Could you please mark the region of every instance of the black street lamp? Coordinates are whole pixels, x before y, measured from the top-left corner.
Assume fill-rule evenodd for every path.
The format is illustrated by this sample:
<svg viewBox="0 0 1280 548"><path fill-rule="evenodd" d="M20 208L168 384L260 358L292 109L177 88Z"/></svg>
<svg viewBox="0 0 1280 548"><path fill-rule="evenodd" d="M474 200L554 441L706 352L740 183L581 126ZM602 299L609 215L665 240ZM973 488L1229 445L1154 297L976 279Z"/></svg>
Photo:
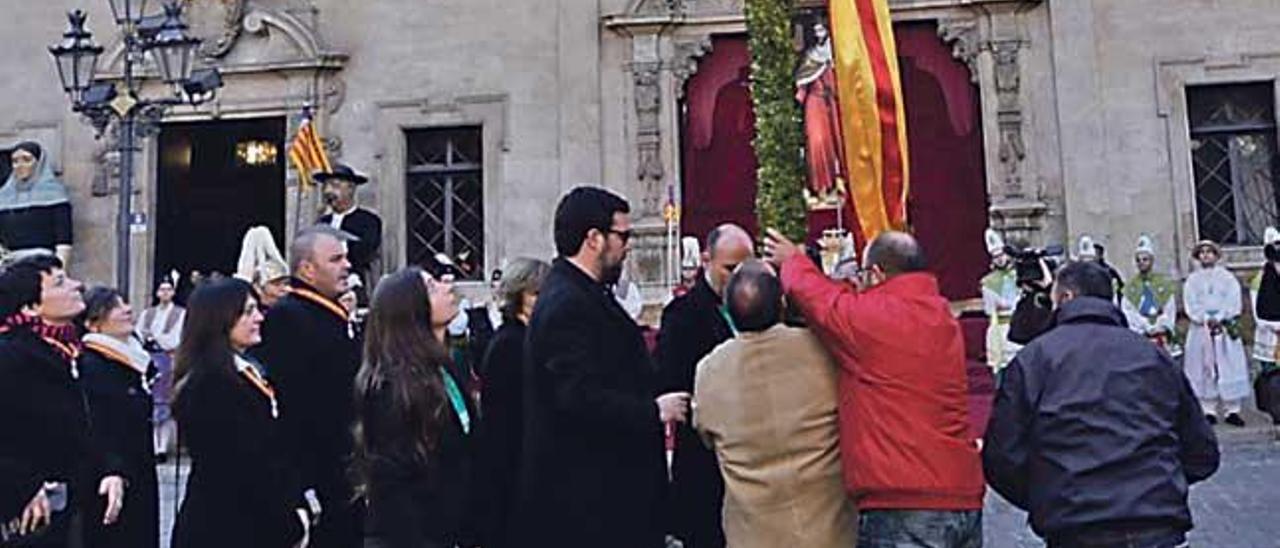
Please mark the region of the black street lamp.
<svg viewBox="0 0 1280 548"><path fill-rule="evenodd" d="M115 21L117 25L137 24L141 22L146 13L146 8L149 0L108 0Z"/></svg>
<svg viewBox="0 0 1280 548"><path fill-rule="evenodd" d="M164 5L164 15L147 16L148 0L108 0L115 22L120 28L124 46L122 88L111 82L93 80L102 51L85 28L86 15L81 9L68 13L69 27L60 43L49 48L55 60L62 86L72 102L72 110L85 116L101 136L115 120L119 137L116 148L121 160L117 230L117 286L122 293L129 296L131 203L134 171L133 155L138 149L136 140L154 128L168 108L183 104L195 106L213 99L223 82L216 68L194 69L195 59L201 41L189 35L182 19L182 5L179 0L171 0ZM149 59L155 67L161 80L170 87L170 95L146 99L139 94L146 77L136 75L136 69Z"/></svg>
<svg viewBox="0 0 1280 548"><path fill-rule="evenodd" d="M56 65L64 91L71 97L74 103L80 103L84 91L90 87L97 65L99 57L104 50L93 42L91 34L83 27L87 17L83 11L77 10L68 14L69 28L63 35L63 41L49 48L55 59Z"/></svg>
<svg viewBox="0 0 1280 548"><path fill-rule="evenodd" d="M186 34L187 26L181 19L181 6L175 2L165 5L165 18L157 33L143 44L143 50L150 54L160 71L162 79L169 84L179 84L189 79L193 69L193 60L200 45L201 41Z"/></svg>

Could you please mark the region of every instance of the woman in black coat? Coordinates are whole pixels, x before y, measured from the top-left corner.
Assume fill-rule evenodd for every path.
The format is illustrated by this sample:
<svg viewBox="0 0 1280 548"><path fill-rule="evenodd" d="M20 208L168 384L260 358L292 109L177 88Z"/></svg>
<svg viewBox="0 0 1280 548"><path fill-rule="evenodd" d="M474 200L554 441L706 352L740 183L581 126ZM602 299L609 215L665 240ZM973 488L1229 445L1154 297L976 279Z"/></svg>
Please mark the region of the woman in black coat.
<svg viewBox="0 0 1280 548"><path fill-rule="evenodd" d="M152 402L149 386L150 354L133 335L134 323L132 310L117 290L106 288L94 288L85 295L86 308L81 323L88 332L83 339L85 349L78 362L96 446L103 452L108 468L122 471L127 484L122 512L112 520L107 520L105 503L90 511L86 524L87 545L96 548L157 548L159 539L158 508L158 490L152 431Z"/></svg>
<svg viewBox="0 0 1280 548"><path fill-rule="evenodd" d="M481 493L482 545L486 548L499 548L518 545L506 539L516 496L522 437L522 386L525 332L541 285L550 269L550 264L534 259L520 258L511 263L497 291L504 320L486 351L483 365L482 416L478 431L479 439L477 486Z"/></svg>
<svg viewBox="0 0 1280 548"><path fill-rule="evenodd" d="M93 443L90 422L75 362L80 344L73 321L84 309L80 283L66 276L59 260L50 255L39 255L17 261L0 272L0 539L20 537L24 546L43 547L79 546L83 538L84 511L109 498L114 509L122 503L125 480L113 471L104 470L102 457Z"/></svg>
<svg viewBox="0 0 1280 548"><path fill-rule="evenodd" d="M476 545L471 515L474 498L471 488L472 463L471 432L474 410L461 387L462 383L451 375L444 334L449 323L458 313L457 299L449 282L438 281L416 267L401 271L380 282L373 297L365 334L365 359L356 381L356 440L353 470L357 491L366 501L365 548L432 548Z"/></svg>
<svg viewBox="0 0 1280 548"><path fill-rule="evenodd" d="M261 372L261 366L245 357L243 352L260 341L259 328L263 318L251 287L246 282L228 278L201 286L190 298L184 336L175 359L180 386L173 406L181 437L193 460L185 497L173 532L173 548L288 548L304 543L310 526L306 503L278 431L279 414L274 391Z"/></svg>

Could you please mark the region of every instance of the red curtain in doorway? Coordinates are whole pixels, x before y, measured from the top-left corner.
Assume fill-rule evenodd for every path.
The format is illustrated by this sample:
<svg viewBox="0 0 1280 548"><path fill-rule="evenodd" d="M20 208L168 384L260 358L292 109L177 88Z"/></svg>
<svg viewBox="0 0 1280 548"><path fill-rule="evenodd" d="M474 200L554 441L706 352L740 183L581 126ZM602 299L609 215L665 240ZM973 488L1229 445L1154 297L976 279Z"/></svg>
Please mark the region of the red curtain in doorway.
<svg viewBox="0 0 1280 548"><path fill-rule="evenodd" d="M971 82L968 68L952 56L951 49L939 37L934 23L908 23L895 26L907 117L908 141L911 152L911 191L908 203L910 225L922 244L939 279L943 294L953 301L980 297L979 283L988 266L983 236L988 220L982 129L978 88Z"/></svg>
<svg viewBox="0 0 1280 548"><path fill-rule="evenodd" d="M750 53L745 36L714 37L712 51L700 60L698 71L686 84L682 136L682 233L704 240L707 233L720 223L731 222L741 225L753 234L758 231L755 210L757 165L752 143L755 121L749 86Z"/></svg>
<svg viewBox="0 0 1280 548"><path fill-rule="evenodd" d="M977 91L966 66L952 57L950 48L938 37L934 23L910 23L895 25L907 118L910 153L911 191L908 204L911 227L924 246L946 296L953 301L979 297L979 281L988 265L982 234L987 225L987 200L980 109ZM755 234L756 163L751 141L754 134L754 117L747 80L750 55L745 36L714 37L712 52L700 60L698 72L687 82L682 129L682 233L701 238L719 222L737 222ZM836 223L835 210L814 212L810 217L811 242Z"/></svg>

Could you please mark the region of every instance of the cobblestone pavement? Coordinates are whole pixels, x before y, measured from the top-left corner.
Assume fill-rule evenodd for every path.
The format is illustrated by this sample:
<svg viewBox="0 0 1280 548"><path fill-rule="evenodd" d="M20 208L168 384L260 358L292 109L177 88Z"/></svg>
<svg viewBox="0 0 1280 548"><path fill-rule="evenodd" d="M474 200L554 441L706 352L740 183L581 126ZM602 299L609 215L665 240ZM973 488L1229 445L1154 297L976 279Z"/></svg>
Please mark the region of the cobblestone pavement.
<svg viewBox="0 0 1280 548"><path fill-rule="evenodd" d="M1198 548L1280 548L1280 486L1280 443L1263 435L1235 436L1225 433L1222 437L1222 464L1219 472L1207 481L1192 487L1191 502L1196 528L1191 534L1191 546ZM1045 545L1029 530L1024 513L1014 508L993 493L989 493L984 517L986 548L1040 548ZM171 463L160 466L162 547L168 548L176 502L185 483L185 468L175 484L175 466Z"/></svg>
<svg viewBox="0 0 1280 548"><path fill-rule="evenodd" d="M1219 471L1207 481L1192 487L1190 500L1195 528L1190 535L1190 546L1197 548L1280 548L1280 516L1276 512L1280 507L1280 443L1261 436L1244 437L1227 434L1221 438L1222 463ZM1045 546L1031 531L1026 522L1026 514L1014 508L997 495L989 491L984 518L986 548L1039 548Z"/></svg>

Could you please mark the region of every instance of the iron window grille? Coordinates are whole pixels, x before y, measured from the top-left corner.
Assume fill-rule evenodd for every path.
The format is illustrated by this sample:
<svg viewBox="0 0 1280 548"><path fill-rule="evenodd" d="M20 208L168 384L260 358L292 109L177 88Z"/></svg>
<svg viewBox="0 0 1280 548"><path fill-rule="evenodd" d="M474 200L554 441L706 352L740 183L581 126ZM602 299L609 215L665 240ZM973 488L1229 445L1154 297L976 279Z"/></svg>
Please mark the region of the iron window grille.
<svg viewBox="0 0 1280 548"><path fill-rule="evenodd" d="M1273 82L1188 87L1187 96L1199 237L1230 245L1261 245L1265 228L1276 224L1280 217L1280 193L1276 190L1277 131Z"/></svg>
<svg viewBox="0 0 1280 548"><path fill-rule="evenodd" d="M451 258L462 270L461 279L481 281L484 277L484 214L483 164L480 126L406 130L407 150L406 196L407 254L409 264L432 265L437 254L443 254Z"/></svg>

